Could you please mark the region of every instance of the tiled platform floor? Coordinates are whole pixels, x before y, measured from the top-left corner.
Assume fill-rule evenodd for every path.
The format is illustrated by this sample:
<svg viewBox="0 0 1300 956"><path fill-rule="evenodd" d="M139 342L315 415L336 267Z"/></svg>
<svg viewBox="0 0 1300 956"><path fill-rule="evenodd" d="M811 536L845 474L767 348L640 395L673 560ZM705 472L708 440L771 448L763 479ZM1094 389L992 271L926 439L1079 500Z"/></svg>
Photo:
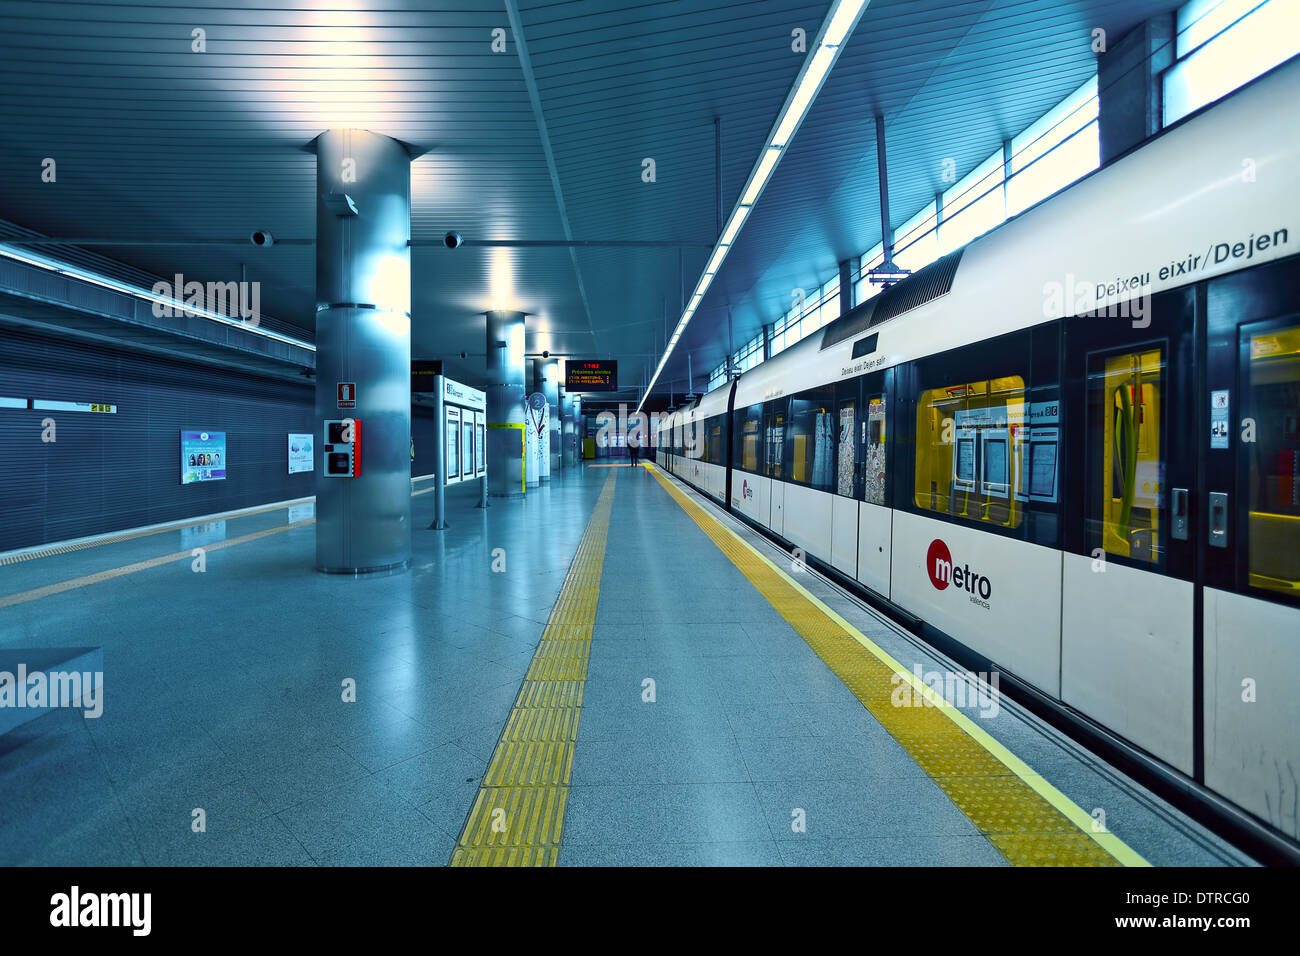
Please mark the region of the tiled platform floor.
<svg viewBox="0 0 1300 956"><path fill-rule="evenodd" d="M352 579L316 574L310 524L210 553L203 574L184 560L0 609L0 647L103 646L106 690L104 716L90 721L73 710L50 714L0 739L0 864L350 864L445 865L608 470L586 467L519 500L476 510L473 488L451 490L448 532L416 531L412 570L387 577ZM615 494L560 864L1000 864L1004 861L649 474L623 468ZM1085 809L1104 807L1110 829L1155 864L1246 863L1236 852L1046 727L1006 705L986 728ZM0 596L178 551L199 539L176 531L0 568ZM829 585L809 577L805 586L905 664L937 661ZM285 524L284 510L233 520L209 535L232 537ZM432 520L432 495L413 499L415 529ZM342 681L356 680L357 702L343 702ZM191 829L196 807L206 813L206 833ZM795 808L806 813L806 833L791 828ZM643 701L644 679L655 681L655 703ZM506 569L492 571L495 548L504 548Z"/></svg>

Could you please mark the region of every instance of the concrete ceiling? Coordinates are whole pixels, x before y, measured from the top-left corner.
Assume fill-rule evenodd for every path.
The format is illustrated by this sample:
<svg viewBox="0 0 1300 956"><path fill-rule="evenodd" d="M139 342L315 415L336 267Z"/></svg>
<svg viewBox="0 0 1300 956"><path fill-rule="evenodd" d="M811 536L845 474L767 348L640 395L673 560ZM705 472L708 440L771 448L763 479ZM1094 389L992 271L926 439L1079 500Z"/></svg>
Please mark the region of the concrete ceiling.
<svg viewBox="0 0 1300 956"><path fill-rule="evenodd" d="M308 331L314 320L314 251L310 245L183 245L185 241L244 237L259 227L285 239L314 236L315 158L304 147L327 127L363 127L402 139L412 148L412 239L428 242L453 229L472 239L696 242L677 247L413 248L413 355L446 360L449 373L475 384L483 379L484 310L502 305L529 312L528 351L617 358L627 399L635 401L675 321L716 237L714 119L720 122L722 203L729 211L802 63L791 47L792 29L815 35L830 3L783 0L669 2L617 0L364 0L323 10L321 0L101 3L7 0L0 12L0 217L51 236L179 244L95 246L94 250L155 274L224 281L246 276L262 283L263 312ZM1113 39L1170 3L1127 0L873 0L659 384L682 391L689 349L698 386L727 349L727 308L736 345L788 309L791 288L827 281L839 261L878 242L873 113L887 114L892 210L898 226L940 188L943 160L951 157L962 175L1084 81L1095 66L1091 30L1103 27ZM57 161L57 182L40 180L45 157ZM655 160L655 183L642 180L645 159ZM505 30L506 51L492 51L496 30ZM195 52L194 30L205 30L205 52Z"/></svg>

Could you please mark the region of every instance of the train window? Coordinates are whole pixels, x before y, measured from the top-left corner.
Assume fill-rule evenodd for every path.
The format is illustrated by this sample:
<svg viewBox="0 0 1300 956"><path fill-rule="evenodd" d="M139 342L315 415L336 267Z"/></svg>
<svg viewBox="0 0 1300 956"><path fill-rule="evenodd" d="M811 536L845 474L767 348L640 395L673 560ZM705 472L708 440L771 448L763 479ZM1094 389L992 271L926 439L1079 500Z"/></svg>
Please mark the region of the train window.
<svg viewBox="0 0 1300 956"><path fill-rule="evenodd" d="M837 388L837 402L838 408L836 424L837 431L836 494L849 497L857 497L858 448L857 427L860 384L858 379L840 382Z"/></svg>
<svg viewBox="0 0 1300 956"><path fill-rule="evenodd" d="M713 464L721 465L725 464L726 452L724 445L724 432L725 414L708 419L706 426L706 449L705 460Z"/></svg>
<svg viewBox="0 0 1300 956"><path fill-rule="evenodd" d="M1030 438L1026 426L1028 404L1024 380L1019 375L931 388L921 393L917 406L915 503L919 508L1013 530L1022 524L1027 496L1018 492L1029 484L1025 448ZM884 503L884 409L882 396L877 419L880 431L880 471L878 499L872 499L872 480L868 477L867 499Z"/></svg>
<svg viewBox="0 0 1300 956"><path fill-rule="evenodd" d="M784 436L787 404L783 398L766 404L764 411L765 451L764 458L764 472L767 476L779 479L784 478L783 461Z"/></svg>
<svg viewBox="0 0 1300 956"><path fill-rule="evenodd" d="M864 476L864 501L880 505L886 505L887 444L886 433L886 400L883 392L866 396L863 428L865 447Z"/></svg>
<svg viewBox="0 0 1300 956"><path fill-rule="evenodd" d="M785 441L787 480L828 491L834 489L834 472L836 431L833 422L833 410L835 406L835 386L825 386L798 394L791 399Z"/></svg>
<svg viewBox="0 0 1300 956"><path fill-rule="evenodd" d="M1085 525L1088 548L1154 567L1163 566L1164 436L1163 398L1166 369L1164 348L1157 346L1134 350L1090 355L1087 366L1087 461L1085 501Z"/></svg>
<svg viewBox="0 0 1300 956"><path fill-rule="evenodd" d="M682 457L698 461L701 457L704 447L705 422L697 416L684 418L682 425L681 444L682 449L681 453Z"/></svg>
<svg viewBox="0 0 1300 956"><path fill-rule="evenodd" d="M1248 569L1250 586L1300 599L1300 324L1257 334L1241 333L1249 340L1243 412L1247 428L1253 423L1253 441L1242 440L1237 443L1246 465L1248 519Z"/></svg>
<svg viewBox="0 0 1300 956"><path fill-rule="evenodd" d="M739 469L757 474L761 469L763 445L762 405L753 405L734 412L733 435L733 464Z"/></svg>

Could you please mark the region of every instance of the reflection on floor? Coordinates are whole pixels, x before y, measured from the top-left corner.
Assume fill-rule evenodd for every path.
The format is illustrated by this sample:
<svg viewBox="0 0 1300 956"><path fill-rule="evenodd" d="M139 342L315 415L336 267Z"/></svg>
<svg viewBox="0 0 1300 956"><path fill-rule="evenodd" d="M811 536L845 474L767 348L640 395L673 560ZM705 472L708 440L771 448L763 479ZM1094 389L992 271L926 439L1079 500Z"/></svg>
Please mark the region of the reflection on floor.
<svg viewBox="0 0 1300 956"><path fill-rule="evenodd" d="M477 488L448 489L448 531L431 532L432 496L414 498L414 561L405 574L352 579L314 573L314 529L308 523L207 552L201 573L187 557L107 578L100 573L287 525L284 509L0 567L0 596L83 578L93 581L0 609L0 649L99 646L105 672L104 714L91 720L75 710L55 711L0 737L0 864L446 864L609 471L588 466L512 500L477 510ZM652 477L631 470L618 474L563 836L560 864L1002 864L1003 859ZM1110 828L1154 864L1241 862L1240 855L1038 723L1009 708L987 729L1084 808L1105 807ZM901 661L934 664L858 605L811 579L808 588ZM791 826L794 810L803 810L804 832Z"/></svg>

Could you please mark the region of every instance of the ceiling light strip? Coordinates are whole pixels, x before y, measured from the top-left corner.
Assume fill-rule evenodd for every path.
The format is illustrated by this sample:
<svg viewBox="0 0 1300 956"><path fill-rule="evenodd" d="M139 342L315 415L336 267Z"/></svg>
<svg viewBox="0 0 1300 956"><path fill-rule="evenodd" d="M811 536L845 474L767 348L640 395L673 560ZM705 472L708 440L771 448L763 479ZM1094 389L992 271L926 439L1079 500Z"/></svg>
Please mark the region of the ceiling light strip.
<svg viewBox="0 0 1300 956"><path fill-rule="evenodd" d="M750 211L757 202L782 156L804 119L869 0L836 0L827 15L757 159L739 199L728 218L722 233L714 247L688 306L684 311L637 406L638 413L666 365L679 339L698 308L710 284L720 269Z"/></svg>

